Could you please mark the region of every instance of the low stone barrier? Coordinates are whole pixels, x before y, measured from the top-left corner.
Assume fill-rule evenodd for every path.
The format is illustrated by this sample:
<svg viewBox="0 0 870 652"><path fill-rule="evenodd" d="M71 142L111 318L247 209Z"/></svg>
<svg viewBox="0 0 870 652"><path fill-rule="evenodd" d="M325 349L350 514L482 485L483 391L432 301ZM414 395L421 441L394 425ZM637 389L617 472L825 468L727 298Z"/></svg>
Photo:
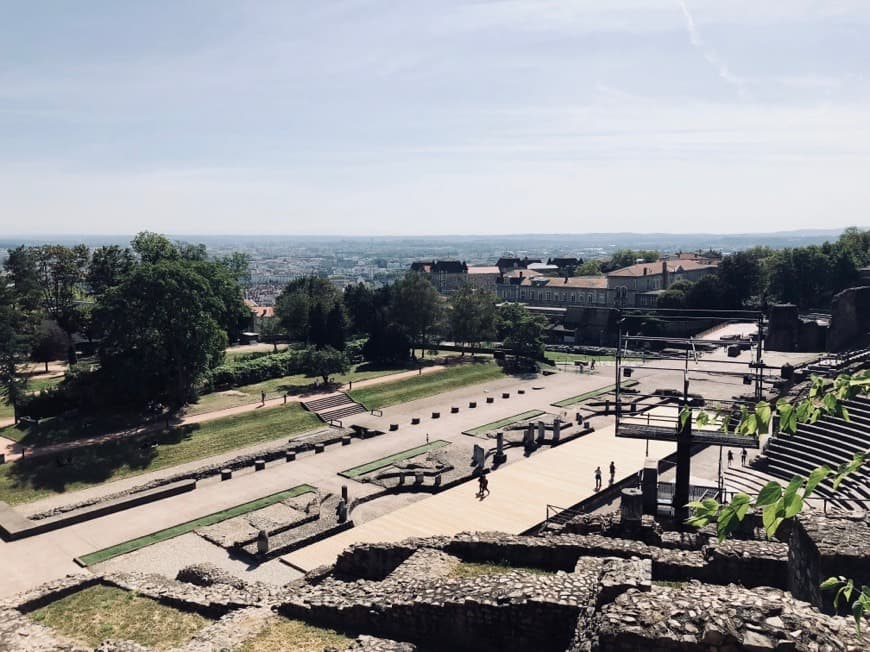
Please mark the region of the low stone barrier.
<svg viewBox="0 0 870 652"><path fill-rule="evenodd" d="M227 481L233 478L233 470L227 468L225 469L221 469L220 473L221 481Z"/></svg>
<svg viewBox="0 0 870 652"><path fill-rule="evenodd" d="M195 490L197 482L191 479L178 481L152 489L134 493L112 500L95 504L47 518L32 520L24 517L4 502L0 501L0 535L4 540L11 541L21 539L66 527L78 523L111 514L190 491Z"/></svg>
<svg viewBox="0 0 870 652"><path fill-rule="evenodd" d="M254 465L255 471L261 471L265 469L266 464L265 460L261 459L257 459L256 461L255 459Z"/></svg>

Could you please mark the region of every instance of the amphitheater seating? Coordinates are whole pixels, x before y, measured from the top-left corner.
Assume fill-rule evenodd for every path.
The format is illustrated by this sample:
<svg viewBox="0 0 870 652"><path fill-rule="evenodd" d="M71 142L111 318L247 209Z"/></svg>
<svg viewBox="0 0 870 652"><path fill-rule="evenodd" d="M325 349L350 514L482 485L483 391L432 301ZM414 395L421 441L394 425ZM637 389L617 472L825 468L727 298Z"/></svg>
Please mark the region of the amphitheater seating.
<svg viewBox="0 0 870 652"><path fill-rule="evenodd" d="M763 468L768 474L786 480L796 475L805 476L824 463L833 468L851 460L855 453L870 450L870 399L857 398L844 403L849 415L849 420L825 416L814 424L801 424L795 434L780 433L769 441L764 458L767 464ZM870 509L870 474L865 469L854 474L845 480L835 494L830 479L822 483L816 492L821 496L830 498L846 507Z"/></svg>

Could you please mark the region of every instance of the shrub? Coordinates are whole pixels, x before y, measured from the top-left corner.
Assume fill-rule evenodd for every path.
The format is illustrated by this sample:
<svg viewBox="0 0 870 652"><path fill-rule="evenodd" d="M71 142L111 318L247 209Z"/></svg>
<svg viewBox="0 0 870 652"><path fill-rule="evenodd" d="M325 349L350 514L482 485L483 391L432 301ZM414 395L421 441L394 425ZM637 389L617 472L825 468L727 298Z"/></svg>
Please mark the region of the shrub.
<svg viewBox="0 0 870 652"><path fill-rule="evenodd" d="M298 351L285 351L252 358L233 361L219 366L207 372L203 380L203 386L207 389L246 385L284 376L303 372L302 357Z"/></svg>

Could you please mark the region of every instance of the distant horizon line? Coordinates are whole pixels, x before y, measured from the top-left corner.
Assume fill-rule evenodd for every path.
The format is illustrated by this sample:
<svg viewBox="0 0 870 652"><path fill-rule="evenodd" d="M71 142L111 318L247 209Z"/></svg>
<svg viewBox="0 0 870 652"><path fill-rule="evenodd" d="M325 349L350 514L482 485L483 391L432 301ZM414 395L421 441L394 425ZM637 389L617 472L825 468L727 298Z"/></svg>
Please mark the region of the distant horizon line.
<svg viewBox="0 0 870 652"><path fill-rule="evenodd" d="M847 225L840 227L801 228L771 231L747 231L725 232L697 231L600 231L566 232L466 233L434 234L371 234L249 233L176 233L158 231L152 231L173 238L207 237L212 238L262 238L273 237L296 238L469 238L491 237L504 238L578 236L725 236L729 237L742 236L805 234L828 234L841 233L852 227L862 230L870 230L870 226L854 225ZM72 233L13 233L0 235L0 241L13 239L82 238L118 238L133 237L141 231L130 233L88 233L84 232Z"/></svg>

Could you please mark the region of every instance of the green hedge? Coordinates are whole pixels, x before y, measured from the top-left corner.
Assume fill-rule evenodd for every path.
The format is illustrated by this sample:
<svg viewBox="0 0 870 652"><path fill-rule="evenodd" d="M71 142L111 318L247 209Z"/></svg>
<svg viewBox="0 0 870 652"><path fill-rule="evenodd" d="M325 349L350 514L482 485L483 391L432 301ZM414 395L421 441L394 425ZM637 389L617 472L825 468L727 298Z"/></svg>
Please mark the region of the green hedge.
<svg viewBox="0 0 870 652"><path fill-rule="evenodd" d="M207 372L203 380L203 384L206 389L246 385L304 372L302 351L290 350L271 354L251 359L245 359L228 362Z"/></svg>

